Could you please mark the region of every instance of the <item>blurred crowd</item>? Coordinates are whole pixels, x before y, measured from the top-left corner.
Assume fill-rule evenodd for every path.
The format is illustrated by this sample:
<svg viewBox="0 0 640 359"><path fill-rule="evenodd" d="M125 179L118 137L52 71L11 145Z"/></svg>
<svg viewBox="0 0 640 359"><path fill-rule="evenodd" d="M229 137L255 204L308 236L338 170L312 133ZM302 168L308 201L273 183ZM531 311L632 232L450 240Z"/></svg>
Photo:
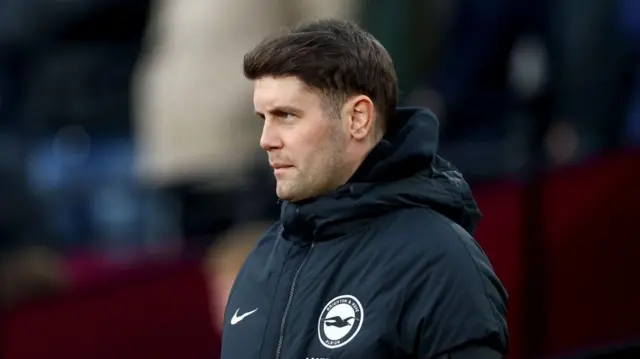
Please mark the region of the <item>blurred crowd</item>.
<svg viewBox="0 0 640 359"><path fill-rule="evenodd" d="M315 18L337 17L356 20L379 39L394 58L400 82L401 104L431 107L441 120L441 150L473 183L509 176L525 178L536 171L583 162L616 148L640 145L640 3L636 0L241 0L86 0L80 1L0 0L0 221L0 294L4 305L20 298L62 287L69 279L64 262L70 258L97 258L115 265L127 265L145 258L201 257L215 243L226 249L223 268L235 268L262 224L278 217L272 175L258 144L261 123L252 115L251 84L242 77L241 56L264 36L284 26Z"/></svg>

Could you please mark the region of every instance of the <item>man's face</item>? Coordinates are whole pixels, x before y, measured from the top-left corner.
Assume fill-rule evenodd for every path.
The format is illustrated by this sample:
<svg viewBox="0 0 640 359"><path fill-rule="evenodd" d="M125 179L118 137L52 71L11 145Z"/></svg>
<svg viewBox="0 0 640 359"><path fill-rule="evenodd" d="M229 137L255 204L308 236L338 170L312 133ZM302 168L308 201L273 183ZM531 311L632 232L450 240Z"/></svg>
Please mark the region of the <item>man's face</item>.
<svg viewBox="0 0 640 359"><path fill-rule="evenodd" d="M332 190L345 182L345 152L349 139L348 131L340 118L328 118L325 103L322 98L296 77L290 77L264 77L254 81L254 106L258 115L264 118L264 122L260 145L268 154L270 164L273 168L277 184L276 192L280 199L292 201L298 201L320 195Z"/></svg>

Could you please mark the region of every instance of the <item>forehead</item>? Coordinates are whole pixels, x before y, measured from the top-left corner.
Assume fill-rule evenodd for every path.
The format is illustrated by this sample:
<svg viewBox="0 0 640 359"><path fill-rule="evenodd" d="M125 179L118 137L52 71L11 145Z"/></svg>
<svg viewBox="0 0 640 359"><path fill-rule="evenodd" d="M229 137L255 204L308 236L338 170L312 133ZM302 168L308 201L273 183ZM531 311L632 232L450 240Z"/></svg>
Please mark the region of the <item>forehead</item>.
<svg viewBox="0 0 640 359"><path fill-rule="evenodd" d="M305 83L295 76L289 76L285 77L262 77L254 81L254 106L256 110L261 112L266 111L275 107L286 106L293 106L301 108L301 109L319 105L320 103L320 96L309 88Z"/></svg>

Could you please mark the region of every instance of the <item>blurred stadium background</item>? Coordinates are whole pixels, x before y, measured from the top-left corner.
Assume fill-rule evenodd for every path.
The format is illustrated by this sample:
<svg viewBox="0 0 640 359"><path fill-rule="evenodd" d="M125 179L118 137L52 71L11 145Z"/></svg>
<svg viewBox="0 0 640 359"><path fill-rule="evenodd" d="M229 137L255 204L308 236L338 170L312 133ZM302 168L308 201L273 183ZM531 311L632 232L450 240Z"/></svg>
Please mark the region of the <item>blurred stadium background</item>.
<svg viewBox="0 0 640 359"><path fill-rule="evenodd" d="M471 182L485 217L476 234L510 293L511 358L586 358L629 349L640 340L640 236L637 225L640 213L640 0L0 0L0 310L0 357L5 359L146 358L215 358L218 351L220 315L236 270L265 224L278 216L271 175L258 146L259 122L252 117L251 86L241 74L241 56L265 34L306 19L337 17L356 20L380 39L395 59L404 104L428 106L441 117L441 153L460 167Z"/></svg>

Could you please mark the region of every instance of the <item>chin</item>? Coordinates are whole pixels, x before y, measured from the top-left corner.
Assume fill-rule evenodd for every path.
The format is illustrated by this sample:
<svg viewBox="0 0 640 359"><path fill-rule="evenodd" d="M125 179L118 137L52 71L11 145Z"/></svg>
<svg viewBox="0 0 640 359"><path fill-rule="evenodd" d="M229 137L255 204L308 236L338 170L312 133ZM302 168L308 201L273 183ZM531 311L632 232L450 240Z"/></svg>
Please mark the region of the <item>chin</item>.
<svg viewBox="0 0 640 359"><path fill-rule="evenodd" d="M301 186L301 183L287 183L279 182L276 188L276 193L279 199L285 201L293 202L297 202L305 200L315 196L315 192L310 189L311 188Z"/></svg>
<svg viewBox="0 0 640 359"><path fill-rule="evenodd" d="M292 194L290 192L276 189L276 194L279 199L285 201L291 201L293 198Z"/></svg>
<svg viewBox="0 0 640 359"><path fill-rule="evenodd" d="M284 201L295 202L304 199L299 193L295 193L291 191L281 190L276 190L276 193L279 199Z"/></svg>
<svg viewBox="0 0 640 359"><path fill-rule="evenodd" d="M277 194L278 198L281 200L291 202L296 202L300 200L300 198L294 195L288 194Z"/></svg>

